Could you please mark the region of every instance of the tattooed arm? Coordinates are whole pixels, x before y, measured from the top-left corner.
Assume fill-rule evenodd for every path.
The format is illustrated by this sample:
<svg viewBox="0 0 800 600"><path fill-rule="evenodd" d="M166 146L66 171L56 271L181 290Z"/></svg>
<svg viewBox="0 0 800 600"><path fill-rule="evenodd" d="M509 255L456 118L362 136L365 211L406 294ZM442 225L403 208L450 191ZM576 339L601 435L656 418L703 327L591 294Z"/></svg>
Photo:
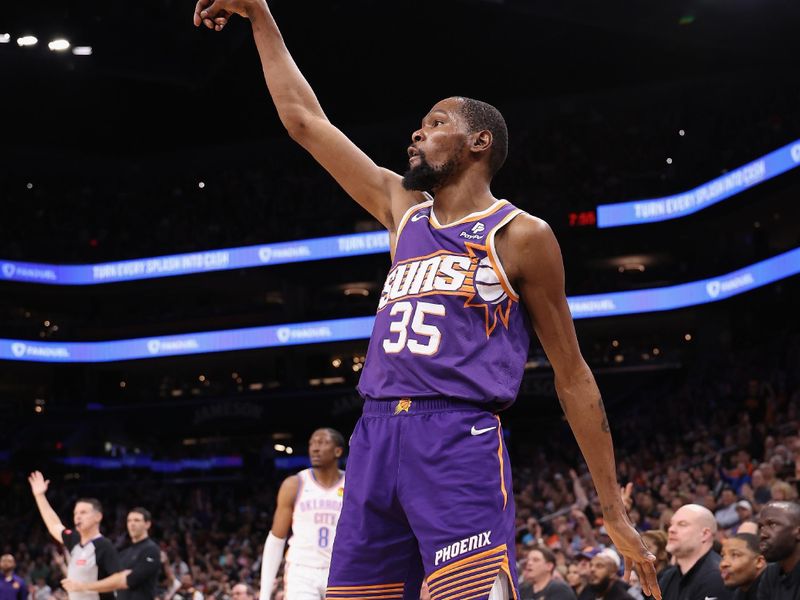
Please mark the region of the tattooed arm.
<svg viewBox="0 0 800 600"><path fill-rule="evenodd" d="M601 501L604 523L617 549L625 556L627 569L636 565L645 592L660 599L653 562L655 558L648 550L628 518L620 496L610 429L603 402L594 378L580 351L564 288L564 269L559 246L551 229L544 221L528 215L521 215L512 221L497 235L496 248L510 281L520 295L540 342L554 370L557 395L586 462Z"/></svg>

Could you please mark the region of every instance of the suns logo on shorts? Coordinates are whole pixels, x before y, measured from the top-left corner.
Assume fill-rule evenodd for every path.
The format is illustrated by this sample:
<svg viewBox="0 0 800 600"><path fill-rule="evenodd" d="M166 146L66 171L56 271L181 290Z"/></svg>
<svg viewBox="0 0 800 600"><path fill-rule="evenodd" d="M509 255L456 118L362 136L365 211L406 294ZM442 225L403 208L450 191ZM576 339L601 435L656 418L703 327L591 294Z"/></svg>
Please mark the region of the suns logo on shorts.
<svg viewBox="0 0 800 600"><path fill-rule="evenodd" d="M400 300L436 295L452 295L465 297L464 307L482 309L485 315L487 338L491 335L499 321L508 329L511 305L514 299L510 298L492 262L487 246L465 241L465 253L454 253L442 250L429 255L405 260L397 263L388 274L378 305L379 312L389 305Z"/></svg>
<svg viewBox="0 0 800 600"><path fill-rule="evenodd" d="M401 399L397 404L395 408L394 415L399 415L402 411L408 413L412 403L411 399Z"/></svg>
<svg viewBox="0 0 800 600"><path fill-rule="evenodd" d="M343 487L339 487L337 491L337 493L339 497L343 497L344 493L344 489Z"/></svg>

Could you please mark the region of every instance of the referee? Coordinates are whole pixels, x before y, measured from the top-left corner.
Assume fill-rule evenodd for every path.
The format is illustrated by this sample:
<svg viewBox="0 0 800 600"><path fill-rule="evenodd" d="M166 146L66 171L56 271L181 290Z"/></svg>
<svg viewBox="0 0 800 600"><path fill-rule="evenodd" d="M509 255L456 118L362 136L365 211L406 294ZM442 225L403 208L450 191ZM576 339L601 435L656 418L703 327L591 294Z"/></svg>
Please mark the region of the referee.
<svg viewBox="0 0 800 600"><path fill-rule="evenodd" d="M127 517L127 529L132 543L120 553L121 571L96 582L84 583L66 579L61 582L63 587L69 591L111 592L117 590L117 600L151 600L155 598L157 581L161 566L159 546L148 536L152 521L150 512L141 506L130 510Z"/></svg>
<svg viewBox="0 0 800 600"><path fill-rule="evenodd" d="M101 504L96 498L79 498L75 504L73 515L74 530L66 528L47 500L46 495L50 483L38 470L29 475L29 482L37 507L48 530L52 537L64 544L70 554L67 572L68 578L83 585L95 582L121 570L117 553L109 539L101 535L99 527L103 517ZM114 593L99 593L91 591L74 591L69 591L69 600L114 600Z"/></svg>

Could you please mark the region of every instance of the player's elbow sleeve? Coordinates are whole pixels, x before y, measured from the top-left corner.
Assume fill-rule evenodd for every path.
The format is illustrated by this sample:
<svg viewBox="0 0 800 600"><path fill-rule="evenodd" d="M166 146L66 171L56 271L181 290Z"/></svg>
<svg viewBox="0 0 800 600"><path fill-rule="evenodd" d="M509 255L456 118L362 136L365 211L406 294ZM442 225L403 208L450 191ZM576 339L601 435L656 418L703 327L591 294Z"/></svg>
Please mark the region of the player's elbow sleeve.
<svg viewBox="0 0 800 600"><path fill-rule="evenodd" d="M277 575L283 557L283 553L287 539L277 537L270 532L265 543L262 558L259 600L269 600L271 596L273 582Z"/></svg>

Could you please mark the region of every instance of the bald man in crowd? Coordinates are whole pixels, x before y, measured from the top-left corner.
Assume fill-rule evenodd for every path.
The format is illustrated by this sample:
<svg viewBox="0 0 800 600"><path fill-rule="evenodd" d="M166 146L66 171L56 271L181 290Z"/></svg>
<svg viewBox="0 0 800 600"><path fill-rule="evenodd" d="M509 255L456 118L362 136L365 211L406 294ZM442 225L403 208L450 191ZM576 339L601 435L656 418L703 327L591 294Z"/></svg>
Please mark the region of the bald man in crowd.
<svg viewBox="0 0 800 600"><path fill-rule="evenodd" d="M664 570L659 578L659 582L664 600L706 600L713 598L720 600L732 600L733 592L725 587L719 568L721 556L712 550L714 538L717 532L717 523L713 513L706 508L696 504L689 504L681 507L672 517L668 531L667 551L674 557L676 564Z"/></svg>
<svg viewBox="0 0 800 600"><path fill-rule="evenodd" d="M800 506L796 502L784 501L774 501L767 504L759 514L760 548L765 558L770 564L764 572L759 587L758 600L797 600L800 596Z"/></svg>
<svg viewBox="0 0 800 600"><path fill-rule="evenodd" d="M722 541L722 558L720 564L721 576L726 586L734 591L733 600L757 600L760 579L767 565L766 561L759 548L759 538L754 534L741 533Z"/></svg>

